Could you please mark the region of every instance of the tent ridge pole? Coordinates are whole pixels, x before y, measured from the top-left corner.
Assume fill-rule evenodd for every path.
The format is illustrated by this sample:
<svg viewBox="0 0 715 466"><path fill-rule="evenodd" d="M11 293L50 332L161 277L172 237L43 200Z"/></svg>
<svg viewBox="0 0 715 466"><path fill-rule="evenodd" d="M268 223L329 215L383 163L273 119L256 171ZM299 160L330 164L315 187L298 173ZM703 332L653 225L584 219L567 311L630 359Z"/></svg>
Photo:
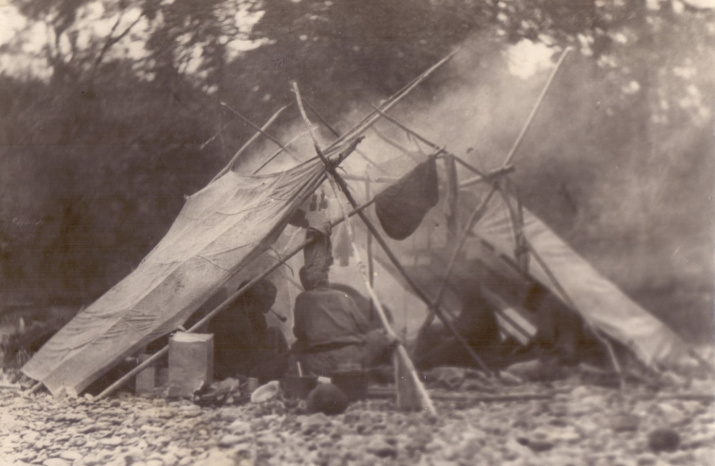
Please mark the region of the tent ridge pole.
<svg viewBox="0 0 715 466"><path fill-rule="evenodd" d="M211 181L212 182L230 170L237 161L238 159L252 143L270 127L281 114L284 111L290 106L286 105L277 110L260 129L262 131L256 131L252 137L238 150L229 162Z"/></svg>
<svg viewBox="0 0 715 466"><path fill-rule="evenodd" d="M277 139L268 133L260 127L256 125L247 118L224 102L221 102L221 106L222 105L241 119L252 128L260 133L276 144L295 160L295 161L300 162L300 158L294 154Z"/></svg>
<svg viewBox="0 0 715 466"><path fill-rule="evenodd" d="M457 53L459 49L455 49L445 57L422 73L392 96L386 101L383 107L383 111L387 111L399 102L431 74L449 60ZM344 139L360 134L366 130L379 119L380 115L373 111L363 118L359 123L349 130L342 136L328 146L327 150L330 150Z"/></svg>
<svg viewBox="0 0 715 466"><path fill-rule="evenodd" d="M320 121L334 136L338 138L343 137L322 115L307 99L302 99L304 104L313 112ZM363 152L356 149L356 153L359 155L372 166L380 170L380 171L384 171L372 160Z"/></svg>

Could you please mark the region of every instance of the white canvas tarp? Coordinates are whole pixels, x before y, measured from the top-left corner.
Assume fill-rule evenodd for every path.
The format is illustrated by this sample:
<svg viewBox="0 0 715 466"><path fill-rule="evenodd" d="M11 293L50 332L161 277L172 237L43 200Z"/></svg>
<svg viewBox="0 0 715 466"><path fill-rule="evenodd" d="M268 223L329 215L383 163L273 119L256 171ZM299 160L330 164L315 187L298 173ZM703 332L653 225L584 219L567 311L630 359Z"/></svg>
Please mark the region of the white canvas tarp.
<svg viewBox="0 0 715 466"><path fill-rule="evenodd" d="M680 364L689 358L686 345L670 328L627 296L614 284L603 276L533 214L524 208L523 234L556 280L554 281L536 259L530 261L529 273L567 303L571 302L586 321L628 347L648 366L671 366ZM515 236L508 208L502 197L497 197L490 202L488 210L475 227L473 231L503 254L515 259Z"/></svg>
<svg viewBox="0 0 715 466"><path fill-rule="evenodd" d="M26 375L43 383L53 395L64 389L69 393L79 393L123 358L134 353L151 341L172 331L180 325L223 284L256 261L278 237L295 210L325 179L324 168L318 159L284 172L262 176L241 176L229 171L189 198L168 233L134 271L91 305L82 311L50 340L22 369Z"/></svg>

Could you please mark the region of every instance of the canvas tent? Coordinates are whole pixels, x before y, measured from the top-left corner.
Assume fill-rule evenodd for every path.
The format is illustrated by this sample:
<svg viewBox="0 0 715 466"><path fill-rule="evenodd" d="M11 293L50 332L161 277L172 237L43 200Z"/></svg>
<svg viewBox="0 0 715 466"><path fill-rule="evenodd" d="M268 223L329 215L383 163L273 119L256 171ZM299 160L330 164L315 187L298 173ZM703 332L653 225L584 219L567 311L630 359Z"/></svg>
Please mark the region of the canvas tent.
<svg viewBox="0 0 715 466"><path fill-rule="evenodd" d="M71 393L78 393L125 357L134 353L151 341L176 329L214 293L217 288L238 274L251 275L266 260L262 254L275 241L295 209L324 180L325 174L320 161L314 160L287 171L270 175L244 177L230 171L190 197L167 234L134 271L91 305L82 311L53 337L23 368L25 375L42 382L54 395L63 389Z"/></svg>
<svg viewBox="0 0 715 466"><path fill-rule="evenodd" d="M291 168L266 175L237 174L243 169L238 163L189 198L168 233L132 273L70 321L22 369L26 375L42 383L52 394L81 392L125 357L135 353L152 341L177 329L221 287L229 287L277 267L272 278L289 277L290 269L279 265L302 240L302 230L288 225L296 211L307 204L321 185L334 204L323 213L329 221L340 217L334 203L341 202L324 184L327 175L322 160L313 158ZM415 297L415 283L433 297L439 294L445 271L450 270L450 283L485 278L484 287L494 290L492 298L499 309L502 329L511 334L521 333L523 341L534 336L536 323L524 317L522 310L528 306L521 290L500 287L498 279L491 288L488 277L517 276L543 288L601 332L630 348L641 361L651 367L676 364L687 357L687 347L674 333L602 276L534 215L524 209L506 189L493 196L497 181L485 177L480 184L464 183L460 188L460 176L455 176L454 159L437 150L445 164L439 163L440 202L422 221L417 232L402 241L386 241L414 275L407 280L398 266L379 248L374 248L375 273L390 280L376 280L377 293L395 297L394 284L402 286L402 310L393 313L404 321L396 326L413 336L429 306ZM349 183L358 198L365 201L410 171L425 157L398 151L390 161L367 171L355 168L355 159L344 165L349 172L364 174ZM381 114L375 113L328 147L325 155L335 161L350 152ZM355 221L358 242L367 257L371 251L367 231ZM464 237L464 246L454 267L450 265L457 237ZM441 306L456 313L456 301L447 288ZM282 302L289 307L292 294L283 287ZM470 226L465 220L476 210L481 213ZM383 107L383 112L400 99L393 97ZM371 210L367 215L376 224L380 223ZM337 272L338 279L348 281L348 275ZM486 274L474 269L476 263Z"/></svg>

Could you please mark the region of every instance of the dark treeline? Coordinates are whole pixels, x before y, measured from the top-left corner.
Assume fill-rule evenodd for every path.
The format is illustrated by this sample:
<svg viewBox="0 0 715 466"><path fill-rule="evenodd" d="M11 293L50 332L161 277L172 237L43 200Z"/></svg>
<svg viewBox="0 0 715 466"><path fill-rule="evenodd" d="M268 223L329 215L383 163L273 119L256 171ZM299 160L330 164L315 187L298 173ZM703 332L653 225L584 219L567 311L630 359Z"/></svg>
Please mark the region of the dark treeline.
<svg viewBox="0 0 715 466"><path fill-rule="evenodd" d="M712 230L713 135L712 130L715 87L712 56L714 12L671 1L549 0L534 2L397 0L393 1L185 0L164 1L12 0L30 24L45 23L51 33L43 50L46 77L6 72L0 78L0 286L10 298L48 304L88 304L131 271L164 234L188 196L205 185L253 132L219 105L224 101L261 124L280 106L293 100L288 82L295 79L308 99L318 104L328 119L336 122L363 99L385 98L459 44L472 62L497 54L525 38L553 46L555 56L566 45L574 47L577 65L563 72L556 94L535 130L552 136L529 141L529 150L542 155L524 163L519 180L532 208L587 257L623 284L635 297L682 330L701 337L712 321ZM620 206L603 204L640 191L622 188L609 199L597 182L613 177L615 186L627 186L629 176L646 181L645 192L634 204L654 215L619 231L620 217L603 213ZM634 249L640 268L667 268L656 278L629 283L627 273L598 263L604 252L613 247ZM104 33L88 33L83 11L100 3L110 26ZM467 82L452 69L443 80L430 80L420 95L439 94ZM510 146L514 133L492 133L490 144L501 149ZM652 261L653 250L680 246L683 263L668 262L674 251L663 251ZM236 53L228 45L236 39L261 45ZM138 57L120 51L129 39L143 47ZM253 26L234 21L238 10L259 19ZM23 46L21 38L0 48L2 54L17 53ZM571 127L554 134L553 121L571 121ZM552 155L575 152L582 155L572 161ZM599 212L598 227L584 217Z"/></svg>

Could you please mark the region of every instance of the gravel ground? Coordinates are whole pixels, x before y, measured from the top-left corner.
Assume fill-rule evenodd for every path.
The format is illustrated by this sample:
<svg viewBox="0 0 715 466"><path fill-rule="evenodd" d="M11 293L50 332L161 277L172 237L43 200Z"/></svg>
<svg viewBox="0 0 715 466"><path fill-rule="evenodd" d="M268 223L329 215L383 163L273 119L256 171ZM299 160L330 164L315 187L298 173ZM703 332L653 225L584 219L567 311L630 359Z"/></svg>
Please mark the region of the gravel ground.
<svg viewBox="0 0 715 466"><path fill-rule="evenodd" d="M168 401L162 398L136 397L125 392L98 402L88 395L77 398L54 399L47 394L24 395L12 390L0 390L0 465L72 465L145 466L193 465L208 466L317 464L322 465L364 464L431 465L715 465L715 409L713 383L700 380L685 386L656 389L641 384L622 390L585 383L583 379L573 377L553 383L528 383L499 387L491 395L542 394L550 399L478 402L473 397L485 394L464 383L453 393L473 399L440 400L448 391L430 384L439 416L399 412L391 399L374 399L352 403L344 414L329 417L322 414L306 414L299 406L287 407L281 399L235 406L203 408L186 401ZM653 439L658 428L662 439ZM709 397L687 397L695 393Z"/></svg>

